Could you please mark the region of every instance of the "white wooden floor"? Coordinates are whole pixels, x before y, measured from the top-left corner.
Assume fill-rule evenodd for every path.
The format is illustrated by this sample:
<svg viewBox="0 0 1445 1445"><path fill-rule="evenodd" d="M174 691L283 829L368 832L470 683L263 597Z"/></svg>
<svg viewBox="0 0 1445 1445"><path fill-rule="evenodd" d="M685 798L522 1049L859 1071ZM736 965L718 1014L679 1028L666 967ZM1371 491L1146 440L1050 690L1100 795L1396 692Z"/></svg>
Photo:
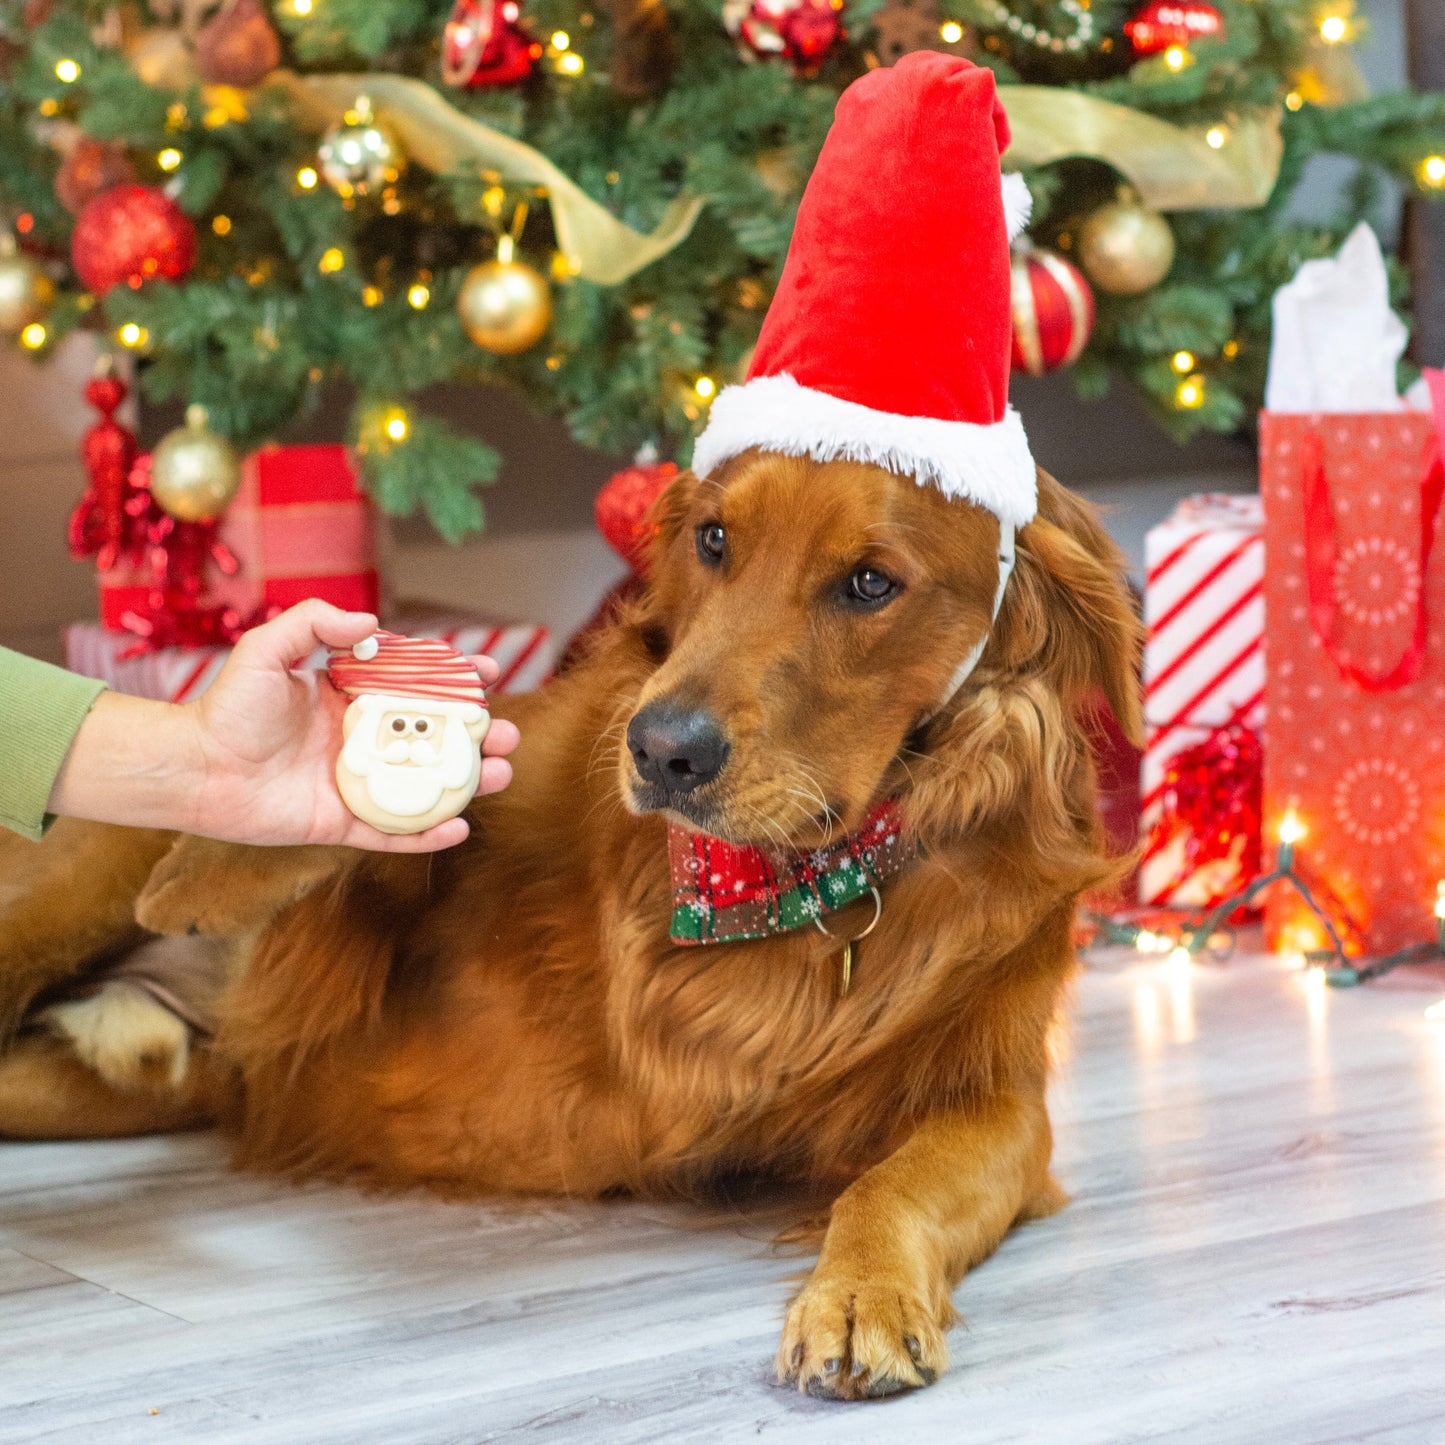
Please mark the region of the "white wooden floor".
<svg viewBox="0 0 1445 1445"><path fill-rule="evenodd" d="M818 1402L772 1386L769 1365L793 1259L770 1248L771 1217L648 1205L456 1205L290 1186L228 1174L219 1142L205 1136L80 1145L0 1145L0 1442L457 1442L824 1441L1214 1442L1445 1441L1445 1024L1423 1016L1445 983L1395 976L1384 984L1330 995L1272 962L1254 960L1177 979L1156 962L1098 966L1082 979L1074 1055L1056 1091L1060 1167L1076 1201L1064 1214L1018 1233L959 1289L954 1369L933 1389L894 1401L852 1406Z"/></svg>

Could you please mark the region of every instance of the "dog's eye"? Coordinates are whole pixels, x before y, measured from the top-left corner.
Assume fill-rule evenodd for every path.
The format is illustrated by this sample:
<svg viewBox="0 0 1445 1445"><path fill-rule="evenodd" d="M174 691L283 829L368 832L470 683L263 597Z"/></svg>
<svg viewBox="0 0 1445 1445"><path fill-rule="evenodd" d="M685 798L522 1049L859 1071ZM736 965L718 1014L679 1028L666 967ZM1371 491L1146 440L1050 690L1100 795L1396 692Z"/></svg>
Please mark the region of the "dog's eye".
<svg viewBox="0 0 1445 1445"><path fill-rule="evenodd" d="M723 559L726 545L726 535L724 527L718 523L708 523L699 526L696 532L696 547L700 559L706 566L715 566Z"/></svg>
<svg viewBox="0 0 1445 1445"><path fill-rule="evenodd" d="M899 585L893 578L871 567L859 567L849 577L845 589L848 602L853 605L869 608L879 607L891 599L899 590Z"/></svg>
<svg viewBox="0 0 1445 1445"><path fill-rule="evenodd" d="M401 718L393 719L392 728L395 733L401 733L405 731L406 727L405 721Z"/></svg>

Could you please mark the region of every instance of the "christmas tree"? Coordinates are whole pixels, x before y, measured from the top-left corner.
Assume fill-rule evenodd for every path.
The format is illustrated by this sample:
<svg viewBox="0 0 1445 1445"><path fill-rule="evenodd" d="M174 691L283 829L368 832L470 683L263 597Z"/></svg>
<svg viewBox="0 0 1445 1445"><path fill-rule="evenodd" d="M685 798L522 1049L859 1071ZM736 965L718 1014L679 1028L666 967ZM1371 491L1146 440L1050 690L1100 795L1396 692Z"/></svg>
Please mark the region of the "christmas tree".
<svg viewBox="0 0 1445 1445"><path fill-rule="evenodd" d="M272 0L157 0L131 5L4 0L0 93L0 207L15 242L0 259L0 324L39 357L77 325L140 357L144 393L204 406L210 426L242 447L279 435L337 377L355 388L350 434L374 497L393 514L422 510L450 537L482 524L476 485L495 474L496 454L421 412L414 395L439 380L505 383L564 420L580 441L622 454L646 447L684 463L713 394L743 371L783 260L798 199L842 88L865 69L923 46L967 55L996 72L1016 137L1005 165L1023 172L1035 198L1029 242L1016 260L1016 364L1034 371L1069 364L1082 392L1099 394L1111 371L1129 377L1175 434L1240 428L1261 399L1270 295L1304 259L1331 251L1356 219L1371 216L1390 172L1423 196L1445 193L1445 95L1365 95L1348 53L1358 22L1342 0L836 0ZM1327 150L1364 161L1342 214L1330 224L1291 222L1287 206L1306 159Z"/></svg>

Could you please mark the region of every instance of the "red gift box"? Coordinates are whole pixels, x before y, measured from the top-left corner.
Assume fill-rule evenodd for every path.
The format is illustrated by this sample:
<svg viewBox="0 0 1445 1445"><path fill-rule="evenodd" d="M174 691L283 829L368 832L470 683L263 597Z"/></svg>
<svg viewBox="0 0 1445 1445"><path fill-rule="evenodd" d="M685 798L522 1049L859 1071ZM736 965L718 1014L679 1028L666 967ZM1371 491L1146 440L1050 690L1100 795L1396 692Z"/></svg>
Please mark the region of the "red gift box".
<svg viewBox="0 0 1445 1445"><path fill-rule="evenodd" d="M375 513L371 502L360 490L347 448L339 445L267 446L244 460L241 487L225 514L219 536L240 563L237 574L215 581L214 596L246 618L264 610L281 610L312 596L346 609L376 612L379 604Z"/></svg>
<svg viewBox="0 0 1445 1445"><path fill-rule="evenodd" d="M1261 432L1261 487L1266 513L1267 717L1265 828L1268 846L1291 809L1305 833L1297 848L1301 871L1327 895L1352 951L1378 954L1434 939L1437 885L1445 875L1445 730L1439 725L1445 698L1445 557L1432 549L1445 472L1436 425L1425 413L1405 412L1346 415L1264 414ZM1269 901L1265 923L1270 946L1293 951L1326 946L1323 931L1289 890L1278 887ZM1430 388L1445 425L1445 376L1435 373Z"/></svg>

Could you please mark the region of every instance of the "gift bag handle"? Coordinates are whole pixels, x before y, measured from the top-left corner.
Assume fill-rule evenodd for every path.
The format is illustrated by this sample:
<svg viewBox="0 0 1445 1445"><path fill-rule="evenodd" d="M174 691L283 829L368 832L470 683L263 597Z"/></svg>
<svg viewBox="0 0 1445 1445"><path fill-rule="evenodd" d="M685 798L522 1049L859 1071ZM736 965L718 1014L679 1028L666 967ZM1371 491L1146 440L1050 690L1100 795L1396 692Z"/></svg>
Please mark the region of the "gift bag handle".
<svg viewBox="0 0 1445 1445"><path fill-rule="evenodd" d="M1344 677L1367 692L1393 691L1419 678L1424 662L1427 633L1426 583L1438 512L1445 486L1445 371L1425 370L1437 427L1421 489L1419 567L1420 580L1412 635L1398 663L1386 673L1371 672L1345 656L1336 637L1337 616L1335 574L1337 552L1335 523L1325 472L1324 447L1317 429L1306 437L1303 454L1303 494L1307 585L1312 631Z"/></svg>

